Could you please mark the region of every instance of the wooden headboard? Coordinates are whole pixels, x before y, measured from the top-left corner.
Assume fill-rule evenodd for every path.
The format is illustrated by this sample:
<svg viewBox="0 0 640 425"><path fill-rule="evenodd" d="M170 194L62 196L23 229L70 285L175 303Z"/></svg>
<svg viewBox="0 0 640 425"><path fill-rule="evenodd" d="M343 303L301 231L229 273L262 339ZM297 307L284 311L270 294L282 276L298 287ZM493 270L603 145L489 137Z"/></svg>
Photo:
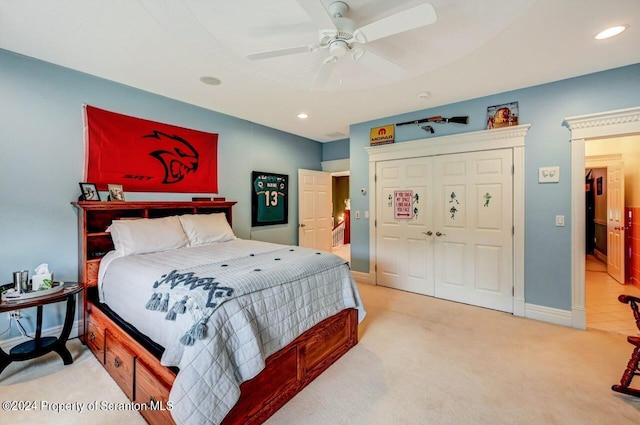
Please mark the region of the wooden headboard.
<svg viewBox="0 0 640 425"><path fill-rule="evenodd" d="M78 232L79 244L78 279L80 284L86 288L97 286L100 261L105 254L114 248L110 233L106 230L113 220L123 218L155 218L186 214L198 214L225 213L229 224L232 225L232 208L236 201L111 201L107 202L83 201L71 203L78 209Z"/></svg>

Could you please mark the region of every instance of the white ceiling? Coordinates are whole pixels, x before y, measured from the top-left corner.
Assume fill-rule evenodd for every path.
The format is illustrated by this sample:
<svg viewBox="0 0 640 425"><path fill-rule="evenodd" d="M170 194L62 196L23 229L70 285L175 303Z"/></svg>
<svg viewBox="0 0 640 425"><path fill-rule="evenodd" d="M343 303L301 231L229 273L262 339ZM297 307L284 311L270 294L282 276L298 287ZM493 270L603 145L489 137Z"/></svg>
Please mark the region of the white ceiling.
<svg viewBox="0 0 640 425"><path fill-rule="evenodd" d="M323 50L261 60L247 60L249 53L318 43L318 26L304 10L321 2L327 9L332 0L47 0L0 0L0 48L29 56L322 142L348 137L350 124L554 81L640 62L640 0L428 0L438 14L436 23L367 43L366 50L404 67L404 77L394 79L345 56L338 61L325 87L312 88L327 51ZM359 27L421 4L425 0L342 0L349 4L348 16ZM630 25L621 36L599 42L592 37L603 28L617 24ZM216 77L223 82L219 86L204 85L199 79L204 76ZM295 118L300 111L311 115L306 121ZM428 100L417 97L423 91L431 92Z"/></svg>

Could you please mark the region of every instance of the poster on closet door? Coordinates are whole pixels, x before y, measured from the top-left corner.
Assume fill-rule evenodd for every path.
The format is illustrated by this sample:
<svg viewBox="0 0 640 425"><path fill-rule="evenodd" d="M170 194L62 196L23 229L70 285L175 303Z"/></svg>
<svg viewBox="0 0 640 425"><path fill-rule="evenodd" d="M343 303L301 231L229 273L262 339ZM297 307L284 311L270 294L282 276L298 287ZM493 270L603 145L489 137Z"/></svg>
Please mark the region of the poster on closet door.
<svg viewBox="0 0 640 425"><path fill-rule="evenodd" d="M413 218L413 190L398 190L394 192L394 219L409 219Z"/></svg>

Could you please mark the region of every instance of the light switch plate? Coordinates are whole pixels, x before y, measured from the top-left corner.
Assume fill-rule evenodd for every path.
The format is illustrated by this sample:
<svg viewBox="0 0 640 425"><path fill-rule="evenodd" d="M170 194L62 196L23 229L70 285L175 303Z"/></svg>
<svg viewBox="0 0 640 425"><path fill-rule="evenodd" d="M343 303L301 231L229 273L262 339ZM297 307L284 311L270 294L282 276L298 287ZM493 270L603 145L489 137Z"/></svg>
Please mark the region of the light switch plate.
<svg viewBox="0 0 640 425"><path fill-rule="evenodd" d="M549 167L539 167L539 183L552 183L559 182L559 178L560 170L559 166L553 166Z"/></svg>

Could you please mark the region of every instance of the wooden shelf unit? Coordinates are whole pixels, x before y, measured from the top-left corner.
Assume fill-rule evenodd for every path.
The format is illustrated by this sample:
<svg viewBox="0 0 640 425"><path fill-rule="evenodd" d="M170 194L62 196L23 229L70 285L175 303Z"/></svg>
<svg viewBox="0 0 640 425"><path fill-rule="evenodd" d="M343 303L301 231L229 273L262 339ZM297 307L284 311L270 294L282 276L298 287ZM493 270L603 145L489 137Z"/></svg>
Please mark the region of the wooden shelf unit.
<svg viewBox="0 0 640 425"><path fill-rule="evenodd" d="M83 282L86 287L96 286L100 260L108 252L114 248L110 233L106 230L114 219L141 218L157 218L175 215L190 214L225 213L228 221L232 223L232 207L237 201L114 201L106 202L85 201L71 203L78 209L79 265L79 282Z"/></svg>

